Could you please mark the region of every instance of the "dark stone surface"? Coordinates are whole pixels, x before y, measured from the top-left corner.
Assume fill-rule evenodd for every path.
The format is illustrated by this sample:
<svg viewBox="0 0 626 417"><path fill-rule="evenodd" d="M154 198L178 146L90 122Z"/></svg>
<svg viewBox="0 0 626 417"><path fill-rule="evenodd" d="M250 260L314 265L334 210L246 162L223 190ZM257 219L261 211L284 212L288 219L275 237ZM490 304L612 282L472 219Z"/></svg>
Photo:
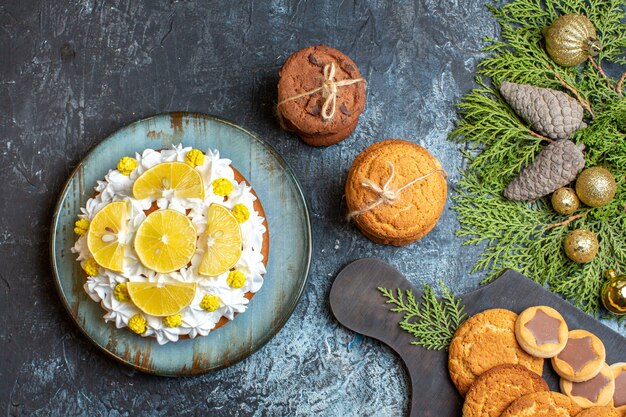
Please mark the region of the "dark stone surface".
<svg viewBox="0 0 626 417"><path fill-rule="evenodd" d="M454 104L470 89L483 37L497 35L497 26L480 0L344 1L172 1L90 0L62 1L0 0L0 293L0 409L9 416L151 416L208 414L213 416L360 415L398 416L406 412L408 400L406 377L399 360L386 347L346 330L331 317L327 300L332 277L349 261L363 257L382 257L404 273L413 283L444 281L459 293L475 287L481 277L468 275L477 249L463 248L453 232L459 226L448 206L438 227L421 242L401 249L372 244L344 220L343 185L352 160L365 146L384 138L401 137L420 143L441 159L453 186L463 162L456 145L445 140L456 119ZM301 181L310 207L314 230L314 256L310 279L300 304L283 330L263 350L230 368L197 378L171 379L143 375L110 360L92 346L71 323L54 290L49 260L49 226L56 198L71 171L90 148L119 127L145 116L176 110L204 112L228 118L260 134L283 154ZM368 103L354 136L329 149L313 149L280 130L273 116L278 68L291 51L317 43L328 43L353 57L367 80Z"/></svg>

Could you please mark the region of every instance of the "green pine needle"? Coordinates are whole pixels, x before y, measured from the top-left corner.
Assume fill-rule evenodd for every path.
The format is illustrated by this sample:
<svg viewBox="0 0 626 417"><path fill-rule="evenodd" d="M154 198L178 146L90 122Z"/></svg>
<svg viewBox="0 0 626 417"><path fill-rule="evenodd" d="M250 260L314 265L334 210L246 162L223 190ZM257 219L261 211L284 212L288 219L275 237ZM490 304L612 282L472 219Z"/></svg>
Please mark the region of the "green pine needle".
<svg viewBox="0 0 626 417"><path fill-rule="evenodd" d="M377 288L387 300L386 303L393 304L397 307L390 308L391 312L404 312L403 320L399 324L402 329L408 332L418 340L410 343L432 350L447 350L456 330L467 317L461 304L461 300L457 299L441 281L440 284L443 294L441 301L437 300L433 288L425 284L423 288L423 292L420 303L417 302L411 290L403 291L397 288L397 295L391 290L381 287Z"/></svg>
<svg viewBox="0 0 626 417"><path fill-rule="evenodd" d="M588 313L600 314L599 293L605 269L626 270L626 136L623 127L626 123L626 91L617 91L618 80L604 76L589 62L577 67L567 68L556 65L545 52L541 31L561 14L578 13L587 15L596 27L604 49L595 59L599 66L626 65L626 0L513 0L510 4L489 7L501 27L501 39L487 39L485 50L491 54L479 64L477 86L459 104L461 119L450 140L466 143L466 167L456 188L458 192L452 198L461 226L457 233L469 245L480 245L483 250L473 270L487 272L484 282L492 280L505 268L513 268L560 294ZM528 126L517 117L495 88L504 80L561 90L571 94L558 79L557 74L589 103L596 118L586 112L588 127L576 133L573 141L585 143L586 166L607 165L616 178L618 190L614 200L603 207L579 209L584 216L562 226L547 228L568 219L552 210L548 197L529 204L509 201L502 197L503 190L522 168L532 162L546 143L532 134ZM600 242L600 249L594 261L581 265L570 261L563 253L562 240L574 228L586 228L595 232Z"/></svg>

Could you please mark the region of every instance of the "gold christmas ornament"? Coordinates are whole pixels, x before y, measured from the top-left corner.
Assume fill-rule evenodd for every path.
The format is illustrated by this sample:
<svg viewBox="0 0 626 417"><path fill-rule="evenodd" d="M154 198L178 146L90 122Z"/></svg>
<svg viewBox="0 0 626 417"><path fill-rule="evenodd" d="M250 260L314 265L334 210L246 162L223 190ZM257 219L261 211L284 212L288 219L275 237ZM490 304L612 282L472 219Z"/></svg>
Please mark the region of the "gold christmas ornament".
<svg viewBox="0 0 626 417"><path fill-rule="evenodd" d="M579 207L580 202L575 192L572 188L567 187L563 187L558 189L552 194L551 201L553 208L557 213L565 215L569 215L575 212Z"/></svg>
<svg viewBox="0 0 626 417"><path fill-rule="evenodd" d="M616 183L615 179L609 170L603 167L597 166L583 170L576 180L576 193L582 202L591 207L598 207L606 204L612 200L616 192Z"/></svg>
<svg viewBox="0 0 626 417"><path fill-rule="evenodd" d="M564 241L564 250L568 258L577 263L585 263L594 259L599 249L599 244L595 233L591 231L583 229L576 229L567 236Z"/></svg>
<svg viewBox="0 0 626 417"><path fill-rule="evenodd" d="M591 56L596 56L602 49L601 43L596 39L596 30L593 24L586 16L578 14L567 14L559 17L548 27L543 30L547 52L554 62L560 65L569 67L578 65L584 62Z"/></svg>
<svg viewBox="0 0 626 417"><path fill-rule="evenodd" d="M617 275L616 271L612 269L605 272L606 279L607 278L602 287L601 292L601 300L606 309L612 313L618 315L622 315L626 314L626 275Z"/></svg>

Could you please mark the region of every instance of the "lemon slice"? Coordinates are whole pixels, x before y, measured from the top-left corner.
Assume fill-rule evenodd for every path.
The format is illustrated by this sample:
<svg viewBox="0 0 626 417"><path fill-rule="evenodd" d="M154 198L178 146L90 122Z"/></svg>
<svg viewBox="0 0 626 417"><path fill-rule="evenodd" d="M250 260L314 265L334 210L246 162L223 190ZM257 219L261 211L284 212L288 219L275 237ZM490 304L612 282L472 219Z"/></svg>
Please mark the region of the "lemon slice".
<svg viewBox="0 0 626 417"><path fill-rule="evenodd" d="M195 296L196 290L196 282L170 282L162 284L154 282L127 282L127 288L130 298L137 307L145 313L154 316L170 316L178 313L184 308L190 305Z"/></svg>
<svg viewBox="0 0 626 417"><path fill-rule="evenodd" d="M87 241L88 248L94 259L100 266L118 272L123 272L125 243L127 227L130 216L130 209L128 201L120 201L110 203L101 209L93 218L90 223L88 232Z"/></svg>
<svg viewBox="0 0 626 417"><path fill-rule="evenodd" d="M150 197L156 198L173 196L183 198L197 198L204 199L204 182L199 172L186 163L182 162L165 162L156 165L146 171L136 179L133 185L133 196L137 199L144 199Z"/></svg>
<svg viewBox="0 0 626 417"><path fill-rule="evenodd" d="M195 228L187 216L175 210L167 209L153 212L141 223L135 235L134 246L141 263L148 268L160 273L168 273L178 270L188 264L196 250L197 234Z"/></svg>
<svg viewBox="0 0 626 417"><path fill-rule="evenodd" d="M218 204L211 204L208 209L206 239L207 249L198 270L199 274L207 276L217 276L229 270L236 264L240 257L242 252L242 239L240 226L237 220L230 210L223 206Z"/></svg>

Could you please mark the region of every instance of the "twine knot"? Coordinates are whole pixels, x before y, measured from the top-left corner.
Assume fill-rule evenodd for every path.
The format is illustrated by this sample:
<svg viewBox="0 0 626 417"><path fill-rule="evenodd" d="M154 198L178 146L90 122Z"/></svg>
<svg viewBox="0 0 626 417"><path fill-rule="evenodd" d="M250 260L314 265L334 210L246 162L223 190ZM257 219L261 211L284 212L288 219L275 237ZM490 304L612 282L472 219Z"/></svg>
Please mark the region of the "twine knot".
<svg viewBox="0 0 626 417"><path fill-rule="evenodd" d="M324 121L328 121L333 119L336 112L336 104L339 87L342 87L365 81L363 78L351 79L336 81L335 76L336 68L334 62L324 65L323 70L324 80L321 86L314 89L283 100L277 104L279 106L287 102L295 100L304 97L312 95L318 92L322 92L322 98L325 99L321 109L321 116Z"/></svg>
<svg viewBox="0 0 626 417"><path fill-rule="evenodd" d="M443 178L447 177L446 171L441 168L436 169L422 176L418 177L399 188L395 188L390 185L395 175L395 167L393 163L387 160L387 164L390 170L390 175L386 182L381 186L368 178L366 178L361 182L361 186L372 190L378 197L364 208L359 210L355 210L348 213L347 218L349 220L361 214L372 210L381 205L393 203L399 200L401 192L405 189L422 180L438 172L442 173Z"/></svg>
<svg viewBox="0 0 626 417"><path fill-rule="evenodd" d="M382 200L381 204L385 204L395 202L399 197L399 190L394 190L389 186L390 182L393 177L393 164L389 163L392 170L392 174L391 175L385 184L381 187L369 179L365 179L361 182L361 186L365 188L371 189Z"/></svg>

